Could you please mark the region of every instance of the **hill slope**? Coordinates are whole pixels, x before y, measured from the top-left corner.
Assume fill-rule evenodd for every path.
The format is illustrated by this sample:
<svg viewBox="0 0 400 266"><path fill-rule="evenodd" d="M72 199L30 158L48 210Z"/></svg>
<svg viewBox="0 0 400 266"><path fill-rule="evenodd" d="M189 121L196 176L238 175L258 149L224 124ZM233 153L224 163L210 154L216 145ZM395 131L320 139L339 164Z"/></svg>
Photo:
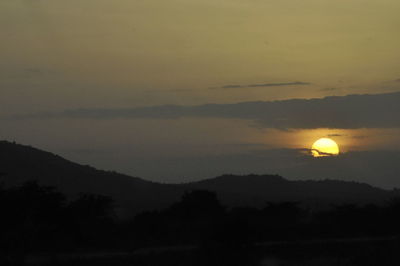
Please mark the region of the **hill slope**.
<svg viewBox="0 0 400 266"><path fill-rule="evenodd" d="M29 180L37 180L42 184L54 186L68 195L72 196L78 193L92 193L110 196L115 200L120 209L132 213L144 210L164 208L179 199L185 190L200 189L215 191L223 203L229 206L245 205L257 207L263 206L266 201L300 201L312 204L324 204L346 202L362 203L383 201L393 196L394 192L372 187L370 185L351 182L329 180L321 181L290 181L278 176L266 175L260 176L254 175L242 176L226 175L211 179L185 184L161 184L148 181L138 178L112 172L98 170L89 166L80 165L66 160L59 156L27 146L1 141L0 146L0 173L6 174L1 178L6 185L16 185Z"/></svg>
<svg viewBox="0 0 400 266"><path fill-rule="evenodd" d="M266 201L296 201L305 203L309 206L325 206L332 203L336 204L345 203L349 203L362 204L372 202L376 203L381 202L395 195L395 192L385 190L361 183L332 180L320 180L294 181L288 180L276 175L263 176L257 175L238 176L232 175L225 175L219 177L189 184L188 187L192 187L198 189L205 189L217 192L224 201L229 205L246 205L262 207Z"/></svg>
<svg viewBox="0 0 400 266"><path fill-rule="evenodd" d="M30 147L4 141L0 141L0 173L5 174L1 179L9 186L20 184L29 180L37 180L40 184L53 186L70 196L73 196L80 193L90 193L111 196L121 208L139 211L141 210L167 207L169 203L163 200L168 197L170 202L179 199L181 193L176 193L176 189L171 185L164 185L125 175L114 172L104 171L98 170L92 167L78 164L69 161L57 155Z"/></svg>

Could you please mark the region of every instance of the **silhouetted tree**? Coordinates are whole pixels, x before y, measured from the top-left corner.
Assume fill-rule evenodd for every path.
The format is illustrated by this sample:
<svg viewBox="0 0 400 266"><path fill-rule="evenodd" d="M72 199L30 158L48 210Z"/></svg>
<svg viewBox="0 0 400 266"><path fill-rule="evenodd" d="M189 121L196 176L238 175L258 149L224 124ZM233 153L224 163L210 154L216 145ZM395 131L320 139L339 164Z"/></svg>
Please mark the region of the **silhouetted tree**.
<svg viewBox="0 0 400 266"><path fill-rule="evenodd" d="M178 216L184 219L188 219L203 218L208 217L206 218L217 216L224 212L224 209L220 203L217 197L216 193L204 190L192 190L194 191L185 192L180 202L173 204L169 210L170 213Z"/></svg>
<svg viewBox="0 0 400 266"><path fill-rule="evenodd" d="M1 242L4 249L7 253L8 260L17 263L22 264L27 254L32 251L40 249L52 242L59 231L60 233L60 220L63 216L63 211L65 202L65 198L62 194L57 192L51 187L40 186L35 182L28 182L20 187L1 191L1 201L0 205L2 216L0 220L2 231L3 229Z"/></svg>
<svg viewBox="0 0 400 266"><path fill-rule="evenodd" d="M113 230L114 223L113 214L113 200L109 197L98 195L82 194L79 198L71 202L68 206L69 214L70 212L71 225L77 241L80 245L101 245L105 242L111 241L111 234Z"/></svg>

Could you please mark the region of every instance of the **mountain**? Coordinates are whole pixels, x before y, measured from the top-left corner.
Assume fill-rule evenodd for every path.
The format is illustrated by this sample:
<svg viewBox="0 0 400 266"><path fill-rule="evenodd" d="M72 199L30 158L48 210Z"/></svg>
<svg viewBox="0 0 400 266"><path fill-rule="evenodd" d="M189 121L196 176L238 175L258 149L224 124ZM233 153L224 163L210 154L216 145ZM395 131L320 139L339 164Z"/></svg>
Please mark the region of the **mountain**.
<svg viewBox="0 0 400 266"><path fill-rule="evenodd" d="M71 162L57 155L31 147L5 141L0 141L0 173L4 173L1 179L6 186L17 185L29 180L37 180L40 184L53 186L69 196L73 197L80 193L91 193L111 196L116 202L118 212L122 215L147 210L165 208L180 198L186 190L203 189L216 192L224 205L231 206L243 205L261 207L268 201L297 201L306 203L310 206L316 206L334 203L374 203L381 202L397 194L393 191L384 190L360 183L330 180L318 181L291 181L275 175L249 175L245 176L227 175L201 181L183 184L164 184L147 181L136 177L132 177L114 172L98 170L92 167Z"/></svg>
<svg viewBox="0 0 400 266"><path fill-rule="evenodd" d="M20 184L29 180L37 180L40 184L45 185L53 186L69 196L73 197L80 193L90 193L111 196L116 202L120 211L131 210L139 211L148 209L161 208L167 207L170 202L178 200L182 192L180 194L173 185L167 185L155 183L138 178L125 175L114 172L98 170L92 167L71 162L57 155L28 146L21 145L4 141L0 141L0 173L3 173L2 181L8 186L12 186Z"/></svg>
<svg viewBox="0 0 400 266"><path fill-rule="evenodd" d="M248 175L244 176L230 175L225 175L216 178L200 181L186 186L197 189L204 189L212 191L216 191L226 204L231 205L246 205L260 207L264 206L266 201L295 201L304 203L308 206L313 207L325 207L330 204L352 203L356 204L377 203L384 201L395 196L396 192L373 187L367 184L363 183L333 180L315 180L295 181L289 180L277 175Z"/></svg>

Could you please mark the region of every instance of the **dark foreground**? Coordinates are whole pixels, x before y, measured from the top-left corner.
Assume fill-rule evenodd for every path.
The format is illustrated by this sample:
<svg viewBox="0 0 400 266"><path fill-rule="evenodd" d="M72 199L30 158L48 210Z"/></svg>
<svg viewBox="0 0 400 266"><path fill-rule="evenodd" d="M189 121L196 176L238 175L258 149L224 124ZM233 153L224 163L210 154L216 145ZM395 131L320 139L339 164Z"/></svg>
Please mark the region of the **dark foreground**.
<svg viewBox="0 0 400 266"><path fill-rule="evenodd" d="M291 242L276 242L262 243L240 248L183 246L141 249L130 252L67 253L50 255L46 254L32 256L28 258L27 265L56 265L65 266L69 265L84 266L96 265L135 266L153 266L164 265L168 266L207 265L232 265L243 266L247 265L262 266L292 266L297 265L312 266L316 265L329 266L356 265L354 266L400 265L400 243L399 238L393 237L391 238L381 238L367 239L363 238L351 239L334 239Z"/></svg>
<svg viewBox="0 0 400 266"><path fill-rule="evenodd" d="M141 213L128 220L118 220L113 214L112 198L94 195L84 195L72 200L67 200L63 195L52 188L39 186L35 183L28 183L20 187L0 189L0 207L2 215L0 222L0 266L42 265L105 266L173 266L251 266L308 265L339 266L343 265L382 266L400 265L400 199L392 199L382 205L369 205L361 206L349 204L334 206L328 209L307 209L297 202L267 202L264 208L243 207L227 208L221 205L215 193L201 190L186 192L181 199L167 209Z"/></svg>

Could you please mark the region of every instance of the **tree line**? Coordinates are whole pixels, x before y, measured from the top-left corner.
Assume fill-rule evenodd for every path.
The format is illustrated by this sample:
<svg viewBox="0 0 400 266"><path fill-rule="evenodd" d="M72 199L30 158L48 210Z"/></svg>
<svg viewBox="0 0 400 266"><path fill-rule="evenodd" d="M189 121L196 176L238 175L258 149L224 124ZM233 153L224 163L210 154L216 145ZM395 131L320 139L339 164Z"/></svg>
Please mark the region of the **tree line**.
<svg viewBox="0 0 400 266"><path fill-rule="evenodd" d="M0 225L0 265L22 263L28 254L74 251L109 250L134 250L145 247L191 245L212 249L244 250L258 243L273 241L288 241L314 239L389 236L399 235L400 211L400 199L392 199L382 206L374 205L357 206L349 204L333 206L329 209L313 210L302 208L299 202L266 202L263 208L242 207L228 208L222 205L214 192L201 190L188 191L183 194L182 199L166 209L143 212L137 215L132 220L119 221L114 214L114 203L111 198L99 195L82 194L74 199L70 199L52 187L42 186L35 182L29 182L20 186L10 188L0 187L0 208L1 212Z"/></svg>

